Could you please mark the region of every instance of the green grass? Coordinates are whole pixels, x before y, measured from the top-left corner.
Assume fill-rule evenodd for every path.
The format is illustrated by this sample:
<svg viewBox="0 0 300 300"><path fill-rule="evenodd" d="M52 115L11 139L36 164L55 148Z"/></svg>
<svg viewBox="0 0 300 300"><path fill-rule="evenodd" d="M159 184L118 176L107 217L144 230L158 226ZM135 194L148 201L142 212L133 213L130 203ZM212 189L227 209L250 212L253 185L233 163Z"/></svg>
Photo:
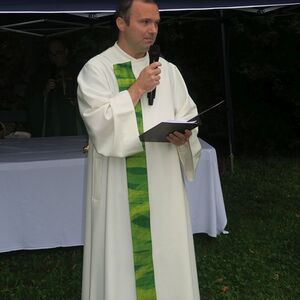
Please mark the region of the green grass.
<svg viewBox="0 0 300 300"><path fill-rule="evenodd" d="M45 250L25 251L19 251L0 254L0 300L40 300L44 299L51 300L58 300L69 299L71 300L80 299L81 287L82 251L82 247L75 247L71 248L61 248Z"/></svg>
<svg viewBox="0 0 300 300"><path fill-rule="evenodd" d="M300 299L300 289L299 285L300 267L300 159L273 158L261 160L247 159L237 159L234 175L226 174L222 177L222 184L228 220L229 235L222 235L215 239L199 234L194 237L195 242L201 299L206 300L220 299L263 300L295 300ZM0 254L0 300L33 300L38 299L61 300L73 300L80 299L81 287L82 247L32 251L20 251Z"/></svg>
<svg viewBox="0 0 300 300"><path fill-rule="evenodd" d="M200 286L202 299L253 299L257 300L276 299L293 300L300 299L300 288L299 284L300 268L300 215L300 159L278 159L254 160L239 160L234 175L221 177L228 220L229 235L222 235L216 239L205 238L201 235L195 235L196 252Z"/></svg>

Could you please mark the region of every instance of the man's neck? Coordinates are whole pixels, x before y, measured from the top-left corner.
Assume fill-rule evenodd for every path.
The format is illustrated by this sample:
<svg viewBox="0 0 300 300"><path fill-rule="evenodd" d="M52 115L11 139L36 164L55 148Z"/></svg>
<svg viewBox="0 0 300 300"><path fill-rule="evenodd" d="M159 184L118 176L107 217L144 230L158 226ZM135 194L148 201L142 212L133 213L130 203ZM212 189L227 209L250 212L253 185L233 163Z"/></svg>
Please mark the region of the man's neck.
<svg viewBox="0 0 300 300"><path fill-rule="evenodd" d="M117 43L120 48L126 53L130 56L136 59L138 59L144 57L146 54L146 52L138 52L131 49L124 43L120 40L119 39Z"/></svg>

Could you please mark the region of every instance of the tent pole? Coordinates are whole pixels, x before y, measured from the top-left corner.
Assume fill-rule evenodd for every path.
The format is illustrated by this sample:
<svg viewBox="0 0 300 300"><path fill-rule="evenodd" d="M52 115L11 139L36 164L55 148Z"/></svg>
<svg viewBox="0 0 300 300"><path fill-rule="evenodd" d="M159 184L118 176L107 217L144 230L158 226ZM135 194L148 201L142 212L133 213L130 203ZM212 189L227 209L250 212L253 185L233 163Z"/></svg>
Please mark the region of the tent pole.
<svg viewBox="0 0 300 300"><path fill-rule="evenodd" d="M220 23L221 27L222 45L223 61L224 75L225 97L226 106L227 114L228 132L229 146L230 159L231 173L235 172L234 171L234 165L233 142L233 115L231 95L230 79L229 60L228 50L227 43L226 29L224 17L224 11L220 9Z"/></svg>

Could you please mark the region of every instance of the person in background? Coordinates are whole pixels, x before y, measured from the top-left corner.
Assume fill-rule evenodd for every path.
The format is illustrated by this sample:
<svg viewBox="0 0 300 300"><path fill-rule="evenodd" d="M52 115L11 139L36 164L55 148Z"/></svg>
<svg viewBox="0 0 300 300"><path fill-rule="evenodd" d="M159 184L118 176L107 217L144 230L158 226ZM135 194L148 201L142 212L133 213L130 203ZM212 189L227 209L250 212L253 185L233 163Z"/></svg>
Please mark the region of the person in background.
<svg viewBox="0 0 300 300"><path fill-rule="evenodd" d="M67 136L82 135L86 134L85 128L79 113L77 99L77 78L79 69L75 64L71 63L69 49L63 40L55 38L48 41L48 52L49 64L47 68L40 71L38 75L35 75L31 89L29 116L30 130L33 136Z"/></svg>
<svg viewBox="0 0 300 300"><path fill-rule="evenodd" d="M187 120L197 115L196 105L189 96L185 83L176 66L160 57L158 62L149 63L149 49L156 39L160 17L158 6L154 0L126 0L120 2L116 12L116 22L119 32L118 41L110 48L90 60L83 68L78 77L78 94L79 108L89 135L86 223L83 268L82 300L200 300L192 232L183 176L193 179L201 148L197 136L197 129L183 133L175 132L169 135L167 143L141 143L138 135L163 121L174 119ZM148 104L147 93L156 88L156 95L153 105Z"/></svg>

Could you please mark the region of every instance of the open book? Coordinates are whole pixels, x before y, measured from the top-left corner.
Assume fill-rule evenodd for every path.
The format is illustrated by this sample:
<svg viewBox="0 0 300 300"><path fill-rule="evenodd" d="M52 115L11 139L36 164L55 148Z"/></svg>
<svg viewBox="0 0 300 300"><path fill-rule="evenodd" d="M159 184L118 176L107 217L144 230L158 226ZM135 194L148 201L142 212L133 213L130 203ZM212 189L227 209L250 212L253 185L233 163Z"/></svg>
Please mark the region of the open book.
<svg viewBox="0 0 300 300"><path fill-rule="evenodd" d="M190 130L198 126L199 125L199 121L195 120L190 121L173 120L169 121L162 122L140 135L139 139L143 142L167 142L169 141L165 138L171 133L176 131L184 133L186 129Z"/></svg>
<svg viewBox="0 0 300 300"><path fill-rule="evenodd" d="M190 130L200 125L201 125L201 121L200 116L209 111L210 111L218 106L224 102L224 100L223 100L203 111L196 116L191 119L187 121L176 120L166 121L162 122L140 135L139 137L142 142L167 142L169 141L165 138L171 133L177 131L184 133L186 129Z"/></svg>

